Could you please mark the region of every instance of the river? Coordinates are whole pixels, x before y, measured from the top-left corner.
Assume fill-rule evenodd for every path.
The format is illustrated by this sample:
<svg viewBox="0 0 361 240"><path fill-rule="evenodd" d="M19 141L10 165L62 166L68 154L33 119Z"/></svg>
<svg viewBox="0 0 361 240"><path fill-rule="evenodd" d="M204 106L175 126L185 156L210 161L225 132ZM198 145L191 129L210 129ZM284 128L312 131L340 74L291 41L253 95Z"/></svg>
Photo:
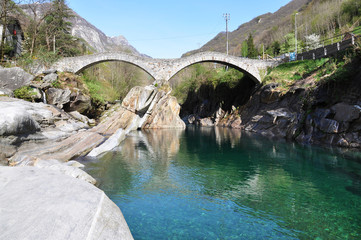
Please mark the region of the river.
<svg viewBox="0 0 361 240"><path fill-rule="evenodd" d="M121 209L135 239L361 239L361 154L357 152L343 152L339 150L305 146L279 141L271 140L232 129L218 128L191 128L184 130L154 130L133 132L120 146L96 159L86 162L86 171L97 179L99 186Z"/></svg>

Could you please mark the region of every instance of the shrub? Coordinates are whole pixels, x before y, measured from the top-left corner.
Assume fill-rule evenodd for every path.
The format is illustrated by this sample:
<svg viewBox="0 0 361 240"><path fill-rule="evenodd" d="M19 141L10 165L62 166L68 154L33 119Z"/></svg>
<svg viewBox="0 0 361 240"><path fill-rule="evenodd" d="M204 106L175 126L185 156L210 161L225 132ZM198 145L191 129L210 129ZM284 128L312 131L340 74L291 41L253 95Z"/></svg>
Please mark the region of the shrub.
<svg viewBox="0 0 361 240"><path fill-rule="evenodd" d="M22 86L24 87L19 88L14 91L14 95L17 99L18 98L28 101L32 101L37 93L35 92L34 91L31 87L27 86Z"/></svg>

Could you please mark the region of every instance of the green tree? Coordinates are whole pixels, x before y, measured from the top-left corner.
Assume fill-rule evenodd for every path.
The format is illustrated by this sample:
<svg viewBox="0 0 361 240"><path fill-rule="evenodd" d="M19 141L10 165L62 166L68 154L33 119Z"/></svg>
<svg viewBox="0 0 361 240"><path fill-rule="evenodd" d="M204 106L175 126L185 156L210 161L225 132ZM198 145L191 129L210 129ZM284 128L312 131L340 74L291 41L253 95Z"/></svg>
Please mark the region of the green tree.
<svg viewBox="0 0 361 240"><path fill-rule="evenodd" d="M361 10L361 0L347 0L343 2L341 8L342 14L346 20L347 21L352 23L358 21L356 20L360 20Z"/></svg>
<svg viewBox="0 0 361 240"><path fill-rule="evenodd" d="M69 21L70 18L74 17L71 13L70 9L66 4L64 0L53 0L51 4L51 8L49 14L45 19L45 22L43 28L42 27L45 41L48 51L52 50L54 53L57 52L63 56L74 56L80 53L80 48L78 39L74 38L70 33L72 24Z"/></svg>
<svg viewBox="0 0 361 240"><path fill-rule="evenodd" d="M280 53L281 49L281 46L279 42L278 41L274 41L271 46L272 52L273 55L276 56Z"/></svg>
<svg viewBox="0 0 361 240"><path fill-rule="evenodd" d="M247 41L243 41L241 47L241 56L244 57L248 57L248 48Z"/></svg>
<svg viewBox="0 0 361 240"><path fill-rule="evenodd" d="M295 49L295 38L293 33L288 33L290 34L285 35L284 39L284 43L281 46L281 51L282 53L286 53L292 51L296 50Z"/></svg>
<svg viewBox="0 0 361 240"><path fill-rule="evenodd" d="M248 52L248 56L249 58L253 58L258 56L258 51L255 46L254 43L253 37L252 34L249 34L249 36L247 40Z"/></svg>

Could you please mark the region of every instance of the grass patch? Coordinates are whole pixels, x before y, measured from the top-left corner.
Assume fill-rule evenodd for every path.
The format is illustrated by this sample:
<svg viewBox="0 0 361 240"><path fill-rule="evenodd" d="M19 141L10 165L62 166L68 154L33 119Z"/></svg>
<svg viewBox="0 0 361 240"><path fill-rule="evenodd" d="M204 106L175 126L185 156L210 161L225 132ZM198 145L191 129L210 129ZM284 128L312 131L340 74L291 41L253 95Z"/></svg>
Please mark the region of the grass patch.
<svg viewBox="0 0 361 240"><path fill-rule="evenodd" d="M288 91L290 87L298 81L304 79L313 74L318 74L323 68L329 64L330 60L329 58L321 58L323 59L311 60L307 60L299 61L284 63L280 65L275 68L269 70L268 73L261 83L266 84L273 83L275 82L279 84L279 89L282 91Z"/></svg>
<svg viewBox="0 0 361 240"><path fill-rule="evenodd" d="M360 55L356 46L353 50L347 50L344 54L340 54L338 58L325 58L314 60L307 60L284 63L274 68L269 70L267 75L262 82L263 84L278 83L279 85L278 89L284 93L288 91L293 86L297 86L307 88L311 88L317 85L345 80L352 76L353 72L350 68L350 64L354 59L359 57ZM302 81L300 81L311 76L312 78Z"/></svg>
<svg viewBox="0 0 361 240"><path fill-rule="evenodd" d="M119 99L119 93L114 89L110 83L106 81L102 81L98 80L95 78L90 77L86 75L83 75L81 79L82 79L87 88L88 88L89 94L93 101L103 104L107 102L114 102L114 101Z"/></svg>

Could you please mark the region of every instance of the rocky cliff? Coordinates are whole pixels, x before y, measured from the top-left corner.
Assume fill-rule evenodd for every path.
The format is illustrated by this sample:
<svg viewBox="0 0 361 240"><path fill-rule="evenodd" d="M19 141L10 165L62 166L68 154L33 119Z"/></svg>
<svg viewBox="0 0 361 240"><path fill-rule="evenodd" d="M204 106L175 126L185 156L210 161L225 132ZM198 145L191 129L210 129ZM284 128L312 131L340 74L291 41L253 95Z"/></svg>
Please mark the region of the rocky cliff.
<svg viewBox="0 0 361 240"><path fill-rule="evenodd" d="M83 39L87 43L91 50L95 52L118 51L125 52L136 55L141 55L133 46L131 46L128 42L124 36L108 37L100 30L72 10L71 9L72 18L68 19L72 24L71 30L71 34L76 37ZM39 17L50 7L49 3L45 3L37 7L38 12L37 13ZM23 11L30 16L32 16L32 12L29 8L29 4L24 4L19 6Z"/></svg>
<svg viewBox="0 0 361 240"><path fill-rule="evenodd" d="M132 46L129 43L125 37L120 35L121 36L111 37L107 36L100 30L72 10L73 18L69 19L72 24L71 32L73 36L83 39L88 43L90 47L94 49L96 52L117 51L125 52L137 55L141 54Z"/></svg>

